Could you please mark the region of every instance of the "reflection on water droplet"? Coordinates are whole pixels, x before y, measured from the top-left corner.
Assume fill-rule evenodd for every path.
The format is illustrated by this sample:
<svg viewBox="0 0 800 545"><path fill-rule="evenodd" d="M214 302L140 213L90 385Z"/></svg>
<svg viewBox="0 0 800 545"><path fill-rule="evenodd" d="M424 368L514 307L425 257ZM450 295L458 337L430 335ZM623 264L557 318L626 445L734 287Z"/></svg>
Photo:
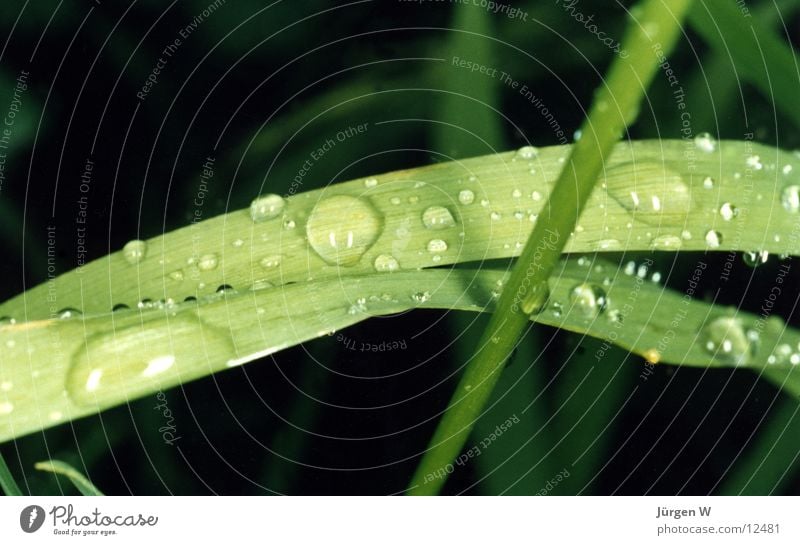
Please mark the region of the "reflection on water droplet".
<svg viewBox="0 0 800 545"><path fill-rule="evenodd" d="M606 292L599 286L588 283L581 283L573 288L570 293L570 300L572 305L572 309L577 312L583 317L587 319L594 319L606 310L608 303Z"/></svg>
<svg viewBox="0 0 800 545"><path fill-rule="evenodd" d="M475 195L473 191L468 189L464 189L459 192L458 199L460 203L464 205L468 205L473 203L475 199Z"/></svg>
<svg viewBox="0 0 800 545"><path fill-rule="evenodd" d="M711 321L704 329L705 341L705 349L716 358L728 364L737 365L748 363L756 353L759 339L758 333L753 330L745 331L740 319L732 317L721 317Z"/></svg>
<svg viewBox="0 0 800 545"><path fill-rule="evenodd" d="M80 311L76 309L71 307L67 307L58 311L58 317L61 319L68 319L76 317L81 315Z"/></svg>
<svg viewBox="0 0 800 545"><path fill-rule="evenodd" d="M374 267L377 272L391 272L399 270L400 267L398 262L393 256L385 254L381 254L375 258Z"/></svg>
<svg viewBox="0 0 800 545"><path fill-rule="evenodd" d="M722 235L717 231L713 230L709 230L705 236L705 241L708 247L713 249L721 246L722 240Z"/></svg>
<svg viewBox="0 0 800 545"><path fill-rule="evenodd" d="M146 257L147 243L142 240L131 240L123 247L123 255L126 261L131 265L135 265L141 262Z"/></svg>
<svg viewBox="0 0 800 545"><path fill-rule="evenodd" d="M796 185L790 185L783 189L781 196L781 201L784 209L793 214L800 212L800 186Z"/></svg>
<svg viewBox="0 0 800 545"><path fill-rule="evenodd" d="M735 206L728 202L726 202L721 205L719 212L721 216L724 221L729 221L738 216L738 210Z"/></svg>
<svg viewBox="0 0 800 545"><path fill-rule="evenodd" d="M432 206L427 208L426 208L422 215L422 220L423 224L427 229L436 230L443 230L455 226L456 222L451 213L448 209L442 206Z"/></svg>
<svg viewBox="0 0 800 545"><path fill-rule="evenodd" d="M251 202L250 209L250 217L255 222L263 222L274 218L278 216L283 212L285 205L285 200L277 194L266 194L256 198Z"/></svg>
<svg viewBox="0 0 800 545"><path fill-rule="evenodd" d="M703 132L697 134L694 139L695 146L701 151L708 153L714 152L716 150L717 142L715 138L711 134L707 132Z"/></svg>
<svg viewBox="0 0 800 545"><path fill-rule="evenodd" d="M130 399L197 378L224 367L224 362L212 368L206 365L197 365L198 357L208 352L219 356L236 355L228 337L221 335L217 330L203 325L199 319L185 316L151 319L144 323L116 329L112 332L95 334L89 337L74 354L66 383L67 393L76 404L84 406L103 405L125 399Z"/></svg>
<svg viewBox="0 0 800 545"><path fill-rule="evenodd" d="M327 263L333 265L352 266L359 262L364 253L370 248L381 234L383 227L382 218L369 201L363 198L340 195L321 200L313 209L306 225L306 232L309 243L318 255Z"/></svg>
<svg viewBox="0 0 800 545"><path fill-rule="evenodd" d="M638 161L617 165L608 169L606 175L606 190L611 197L629 212L635 213L638 220L663 227L669 224L684 225L686 216L694 208L690 190L680 174L661 163L650 161Z"/></svg>

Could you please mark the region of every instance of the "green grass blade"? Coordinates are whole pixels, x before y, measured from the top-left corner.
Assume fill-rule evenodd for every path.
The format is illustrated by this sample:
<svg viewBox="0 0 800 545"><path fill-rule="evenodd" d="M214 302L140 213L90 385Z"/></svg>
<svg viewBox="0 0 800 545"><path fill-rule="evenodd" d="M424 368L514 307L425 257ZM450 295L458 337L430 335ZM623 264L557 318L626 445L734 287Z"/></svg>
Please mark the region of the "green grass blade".
<svg viewBox="0 0 800 545"><path fill-rule="evenodd" d="M34 467L38 470L53 473L58 475L62 475L68 478L82 495L87 496L103 496L104 494L90 481L81 473L70 465L62 461L56 460L37 462Z"/></svg>
<svg viewBox="0 0 800 545"><path fill-rule="evenodd" d="M503 363L515 348L528 323L527 314L539 309L547 295L543 288L576 226L597 180L622 133L636 118L645 90L658 69L657 58L650 49L657 42L668 55L677 39L680 23L691 0L678 0L665 2L644 0L637 10L623 43L629 55L615 58L609 70L607 81L598 91L587 119L581 127L583 138L574 145L546 203L542 222L537 222L526 244L498 304L498 310L492 317L478 347L475 357L468 363L447 410L431 440L429 449L423 457L411 481L410 494L437 494L445 480L430 481L425 477L454 460L463 446L476 420L480 415L499 377Z"/></svg>
<svg viewBox="0 0 800 545"><path fill-rule="evenodd" d="M2 454L0 454L0 488L6 496L21 496L22 493L13 476Z"/></svg>

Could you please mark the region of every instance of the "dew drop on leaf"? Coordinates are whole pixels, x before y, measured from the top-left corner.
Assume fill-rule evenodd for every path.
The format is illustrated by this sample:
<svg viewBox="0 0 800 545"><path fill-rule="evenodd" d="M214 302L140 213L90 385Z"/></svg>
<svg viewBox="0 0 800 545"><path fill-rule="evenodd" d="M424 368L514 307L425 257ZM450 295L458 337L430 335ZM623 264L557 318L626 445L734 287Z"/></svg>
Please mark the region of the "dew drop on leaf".
<svg viewBox="0 0 800 545"><path fill-rule="evenodd" d="M605 311L608 305L608 299L605 290L599 286L588 283L581 283L574 287L570 293L570 300L573 310L586 319L592 319L597 317Z"/></svg>
<svg viewBox="0 0 800 545"><path fill-rule="evenodd" d="M800 212L800 186L796 185L790 185L783 189L781 196L781 202L784 209L789 212L795 214Z"/></svg>
<svg viewBox="0 0 800 545"><path fill-rule="evenodd" d="M327 263L333 265L352 266L359 262L364 253L373 245L383 230L383 219L370 202L363 198L340 195L327 198L319 202L312 211L306 225L306 232L309 243L315 252Z"/></svg>
<svg viewBox="0 0 800 545"><path fill-rule="evenodd" d="M721 206L719 210L720 215L724 221L730 221L736 217L739 213L737 208L732 204L728 202L724 202Z"/></svg>
<svg viewBox="0 0 800 545"><path fill-rule="evenodd" d="M147 249L147 243L142 240L130 240L123 248L123 255L125 259L129 264L134 265L138 264L145 258Z"/></svg>
<svg viewBox="0 0 800 545"><path fill-rule="evenodd" d="M217 255L213 253L201 255L197 262L197 266L199 270L204 271L211 271L216 269L219 263Z"/></svg>
<svg viewBox="0 0 800 545"><path fill-rule="evenodd" d="M745 264L750 267L754 268L758 266L767 262L769 258L769 252L765 250L760 251L744 252L742 257Z"/></svg>
<svg viewBox="0 0 800 545"><path fill-rule="evenodd" d="M250 217L255 222L263 222L274 218L280 215L283 211L285 207L285 201L281 196L274 194L266 194L256 198L251 202L250 209Z"/></svg>
<svg viewBox="0 0 800 545"><path fill-rule="evenodd" d="M452 214L446 207L436 205L426 208L422 215L422 220L423 224L427 229L436 230L443 230L455 226L456 222Z"/></svg>
<svg viewBox="0 0 800 545"><path fill-rule="evenodd" d="M429 253L441 253L447 251L448 247L447 243L441 239L431 239L427 244L427 249Z"/></svg>
<svg viewBox="0 0 800 545"><path fill-rule="evenodd" d="M608 195L628 211L635 214L637 220L663 227L670 225L681 226L685 225L685 217L692 211L693 203L690 190L680 174L661 163L650 161L638 161L617 165L607 170L605 182Z"/></svg>
<svg viewBox="0 0 800 545"><path fill-rule="evenodd" d="M653 249L673 251L679 250L682 245L682 240L679 236L671 235L662 235L657 237L651 242L651 246Z"/></svg>
<svg viewBox="0 0 800 545"><path fill-rule="evenodd" d="M530 160L535 159L538 155L539 151L537 147L531 146L523 146L517 150L515 157L516 159L525 160Z"/></svg>
<svg viewBox="0 0 800 545"><path fill-rule="evenodd" d="M391 272L399 270L400 267L398 262L393 256L386 254L381 254L376 257L374 261L374 267L377 272Z"/></svg>
<svg viewBox="0 0 800 545"><path fill-rule="evenodd" d="M739 365L747 363L752 359L757 350L759 338L758 333L754 330L745 331L740 319L733 317L720 317L710 322L704 329L704 347L708 353L726 364Z"/></svg>
<svg viewBox="0 0 800 545"><path fill-rule="evenodd" d="M717 146L717 141L710 133L706 132L702 132L695 135L694 141L696 148L703 152L710 153L715 151Z"/></svg>
<svg viewBox="0 0 800 545"><path fill-rule="evenodd" d="M459 192L458 198L459 202L463 205L469 205L473 203L475 199L475 195L473 191L468 189L464 189Z"/></svg>

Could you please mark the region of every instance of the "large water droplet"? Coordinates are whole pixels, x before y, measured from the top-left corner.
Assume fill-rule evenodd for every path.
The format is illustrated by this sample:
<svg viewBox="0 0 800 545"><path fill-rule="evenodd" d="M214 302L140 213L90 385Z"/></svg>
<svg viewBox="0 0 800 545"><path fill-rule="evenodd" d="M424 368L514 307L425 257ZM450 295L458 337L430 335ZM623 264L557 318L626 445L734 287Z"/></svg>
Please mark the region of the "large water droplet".
<svg viewBox="0 0 800 545"><path fill-rule="evenodd" d="M426 208L422 215L422 222L425 227L432 230L443 230L455 226L456 222L451 213L448 209L442 206L433 206Z"/></svg>
<svg viewBox="0 0 800 545"><path fill-rule="evenodd" d="M278 216L283 212L285 205L285 201L281 196L274 194L267 194L258 197L251 202L250 209L250 217L255 222L263 222L274 218Z"/></svg>
<svg viewBox="0 0 800 545"><path fill-rule="evenodd" d="M201 355L207 352L220 356L236 354L229 339L213 328L203 325L200 319L185 317L160 318L143 323L116 329L112 332L92 335L75 353L67 378L66 387L68 394L76 404L87 406L103 405L125 399L133 399L141 395L182 383L207 374L214 370L205 365L198 365L198 342ZM225 368L223 363L215 369Z"/></svg>
<svg viewBox="0 0 800 545"><path fill-rule="evenodd" d="M746 252L743 253L743 260L746 265L750 267L754 268L758 266L767 262L769 258L769 252L765 250L760 251Z"/></svg>
<svg viewBox="0 0 800 545"><path fill-rule="evenodd" d="M724 202L721 206L719 210L720 215L724 221L730 221L735 218L738 214L738 209L732 204L728 202Z"/></svg>
<svg viewBox="0 0 800 545"><path fill-rule="evenodd" d="M323 260L332 265L352 266L356 264L367 250L372 246L382 232L383 224L381 216L366 199L340 195L322 200L315 206L306 224L306 231L309 244Z"/></svg>
<svg viewBox="0 0 800 545"><path fill-rule="evenodd" d="M447 251L448 247L447 243L441 239L431 239L427 244L427 248L428 252L433 253L441 253Z"/></svg>
<svg viewBox="0 0 800 545"><path fill-rule="evenodd" d="M129 264L134 265L138 264L145 258L147 249L147 243L142 240L131 240L123 247L123 255L125 259Z"/></svg>
<svg viewBox="0 0 800 545"><path fill-rule="evenodd" d="M692 210L693 202L690 189L680 174L660 163L648 161L638 161L618 165L608 169L606 175L606 187L609 195L629 212L636 213L637 220L663 227L668 223L684 225L686 216Z"/></svg>
<svg viewBox="0 0 800 545"><path fill-rule="evenodd" d="M781 196L781 201L784 209L793 214L800 212L800 186L796 185L790 185L783 189Z"/></svg>
<svg viewBox="0 0 800 545"><path fill-rule="evenodd" d="M581 283L573 288L570 293L570 300L572 305L572 309L577 312L583 317L587 319L594 319L606 310L608 303L608 299L605 291L599 286L588 283Z"/></svg>
<svg viewBox="0 0 800 545"><path fill-rule="evenodd" d="M740 319L732 317L720 317L710 322L704 329L705 341L705 348L708 352L727 364L738 365L744 364L750 361L756 353L758 342L758 334L753 330L745 332Z"/></svg>
<svg viewBox="0 0 800 545"><path fill-rule="evenodd" d="M393 256L386 254L381 254L375 258L374 267L377 272L391 272L399 270L400 267L398 262Z"/></svg>

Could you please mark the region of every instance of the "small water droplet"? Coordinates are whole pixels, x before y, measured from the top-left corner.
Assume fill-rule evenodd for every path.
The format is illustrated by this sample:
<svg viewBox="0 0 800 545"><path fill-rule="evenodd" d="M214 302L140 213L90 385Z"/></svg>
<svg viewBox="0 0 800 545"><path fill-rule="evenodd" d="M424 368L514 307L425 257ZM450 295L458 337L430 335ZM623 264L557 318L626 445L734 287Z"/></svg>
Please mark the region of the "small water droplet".
<svg viewBox="0 0 800 545"><path fill-rule="evenodd" d="M745 332L740 319L732 317L721 317L712 321L704 328L705 342L705 349L717 358L729 364L740 365L749 362L755 354L758 343L758 334L753 330Z"/></svg>
<svg viewBox="0 0 800 545"><path fill-rule="evenodd" d="M475 195L473 191L468 189L464 189L459 192L458 198L459 202L463 205L469 205L473 203L475 199Z"/></svg>
<svg viewBox="0 0 800 545"><path fill-rule="evenodd" d="M282 255L270 255L261 259L259 263L262 268L267 269L272 269L278 267L281 263L282 259Z"/></svg>
<svg viewBox="0 0 800 545"><path fill-rule="evenodd" d="M0 402L0 415L5 415L10 414L12 413L14 409L14 405L10 402L4 401L6 402Z"/></svg>
<svg viewBox="0 0 800 545"><path fill-rule="evenodd" d="M296 222L290 218L286 218L283 222L283 228L287 230L290 230L295 228L296 226Z"/></svg>
<svg viewBox="0 0 800 545"><path fill-rule="evenodd" d="M546 307L550 297L550 291L548 282L544 281L530 288L530 290L526 295L521 305L521 308L524 313L530 315L536 315L542 312Z"/></svg>
<svg viewBox="0 0 800 545"><path fill-rule="evenodd" d="M746 265L750 267L754 268L767 262L769 258L769 252L765 250L760 251L746 252L743 253L743 260Z"/></svg>
<svg viewBox="0 0 800 545"><path fill-rule="evenodd" d="M217 268L219 262L217 254L211 253L202 255L197 261L197 268L202 271L211 271Z"/></svg>
<svg viewBox="0 0 800 545"><path fill-rule="evenodd" d="M763 168L763 164L761 161L760 156L756 155L751 155L746 158L746 165L751 168L756 170L760 170Z"/></svg>
<svg viewBox="0 0 800 545"><path fill-rule="evenodd" d="M393 205L399 205L401 204L401 200L400 198L395 196L390 198L390 203Z"/></svg>
<svg viewBox="0 0 800 545"><path fill-rule="evenodd" d="M722 235L717 231L713 230L709 230L705 235L705 242L709 248L719 248L722 242Z"/></svg>
<svg viewBox="0 0 800 545"><path fill-rule="evenodd" d="M789 212L795 214L800 212L800 186L796 185L790 185L783 189L781 196L781 201L784 209Z"/></svg>
<svg viewBox="0 0 800 545"><path fill-rule="evenodd" d="M368 200L351 196L339 195L322 200L313 209L306 225L306 231L309 244L322 259L330 265L354 266L379 237L383 229L383 219Z"/></svg>
<svg viewBox="0 0 800 545"><path fill-rule="evenodd" d="M138 264L145 258L147 249L147 243L142 240L131 240L123 247L123 255L125 259L129 264L134 265Z"/></svg>
<svg viewBox="0 0 800 545"><path fill-rule="evenodd" d="M233 247L238 248L242 247L244 244L244 240L242 239L236 239L231 243Z"/></svg>
<svg viewBox="0 0 800 545"><path fill-rule="evenodd" d="M150 320L146 323L117 328L113 332L90 335L75 353L66 380L67 395L77 404L83 406L104 406L111 402L117 402L121 394L132 399L160 388L166 388L221 369L223 364L213 368L198 369L196 364L199 341L201 350L209 350L218 355L236 354L229 338L215 329L204 325L199 319L186 316L173 316Z"/></svg>
<svg viewBox="0 0 800 545"><path fill-rule="evenodd" d="M537 201L541 201L542 197L542 195L539 191L535 190L533 192L532 190L531 196L532 200Z"/></svg>
<svg viewBox="0 0 800 545"><path fill-rule="evenodd" d="M443 230L455 226L456 222L453 216L449 210L442 206L432 206L425 209L422 215L422 220L423 224L427 229L436 230Z"/></svg>
<svg viewBox="0 0 800 545"><path fill-rule="evenodd" d="M417 292L411 295L412 300L417 303L425 303L431 299L431 294L427 291L422 292Z"/></svg>
<svg viewBox="0 0 800 545"><path fill-rule="evenodd" d="M714 180L710 176L706 176L703 180L703 186L705 189L709 189L709 190L714 188L715 184Z"/></svg>
<svg viewBox="0 0 800 545"><path fill-rule="evenodd" d="M638 161L617 165L607 170L606 183L608 195L629 212L645 212L635 215L637 219L663 228L670 224L683 226L687 215L691 212L694 205L689 188L680 174L661 163L650 161Z"/></svg>
<svg viewBox="0 0 800 545"><path fill-rule="evenodd" d="M76 317L81 315L80 311L76 309L71 307L60 309L57 314L60 319L68 319Z"/></svg>
<svg viewBox="0 0 800 545"><path fill-rule="evenodd" d="M730 221L736 217L739 213L738 208L729 202L724 202L721 206L719 210L720 215L724 221Z"/></svg>
<svg viewBox="0 0 800 545"><path fill-rule="evenodd" d="M601 287L588 283L581 283L574 287L570 293L570 297L572 308L580 314L584 319L594 319L605 311L608 305L608 301L606 293Z"/></svg>
<svg viewBox="0 0 800 545"><path fill-rule="evenodd" d="M696 135L694 139L695 146L701 151L708 153L714 152L716 150L717 142L715 138L711 134L707 132L701 132Z"/></svg>
<svg viewBox="0 0 800 545"><path fill-rule="evenodd" d="M376 271L381 272L391 272L399 270L400 267L398 262L393 256L385 254L381 254L376 257L374 261L374 267Z"/></svg>
<svg viewBox="0 0 800 545"><path fill-rule="evenodd" d="M521 198L522 194L522 192L518 189L514 189L512 192L512 198L519 199L517 198Z"/></svg>
<svg viewBox="0 0 800 545"><path fill-rule="evenodd" d="M378 182L377 178L372 177L364 180L364 186L367 188L373 188L377 186Z"/></svg>
<svg viewBox="0 0 800 545"><path fill-rule="evenodd" d="M184 280L184 274L183 270L179 269L168 273L168 276L171 280L179 282Z"/></svg>
<svg viewBox="0 0 800 545"><path fill-rule="evenodd" d="M787 164L782 167L782 172L784 175L788 175L792 172L793 168L791 164Z"/></svg>
<svg viewBox="0 0 800 545"><path fill-rule="evenodd" d="M428 252L433 253L441 253L447 251L448 247L447 243L441 239L431 239L427 244L427 248Z"/></svg>
<svg viewBox="0 0 800 545"><path fill-rule="evenodd" d="M523 160L530 160L535 159L538 155L539 151L537 147L531 146L523 146L517 150L515 158Z"/></svg>
<svg viewBox="0 0 800 545"><path fill-rule="evenodd" d="M413 196L409 196L407 200L409 204L411 204L413 205L418 203L419 201L419 197L415 195L411 195Z"/></svg>
<svg viewBox="0 0 800 545"><path fill-rule="evenodd" d="M279 216L283 212L285 205L285 200L280 196L276 194L266 194L256 198L251 202L250 209L250 217L255 222L261 222L269 220Z"/></svg>
<svg viewBox="0 0 800 545"><path fill-rule="evenodd" d="M490 213L490 219L493 221L497 221L501 219L501 214L498 212L494 211Z"/></svg>
<svg viewBox="0 0 800 545"><path fill-rule="evenodd" d="M621 248L622 246L621 242L616 239L601 239L595 243L595 249L601 251L613 251Z"/></svg>

